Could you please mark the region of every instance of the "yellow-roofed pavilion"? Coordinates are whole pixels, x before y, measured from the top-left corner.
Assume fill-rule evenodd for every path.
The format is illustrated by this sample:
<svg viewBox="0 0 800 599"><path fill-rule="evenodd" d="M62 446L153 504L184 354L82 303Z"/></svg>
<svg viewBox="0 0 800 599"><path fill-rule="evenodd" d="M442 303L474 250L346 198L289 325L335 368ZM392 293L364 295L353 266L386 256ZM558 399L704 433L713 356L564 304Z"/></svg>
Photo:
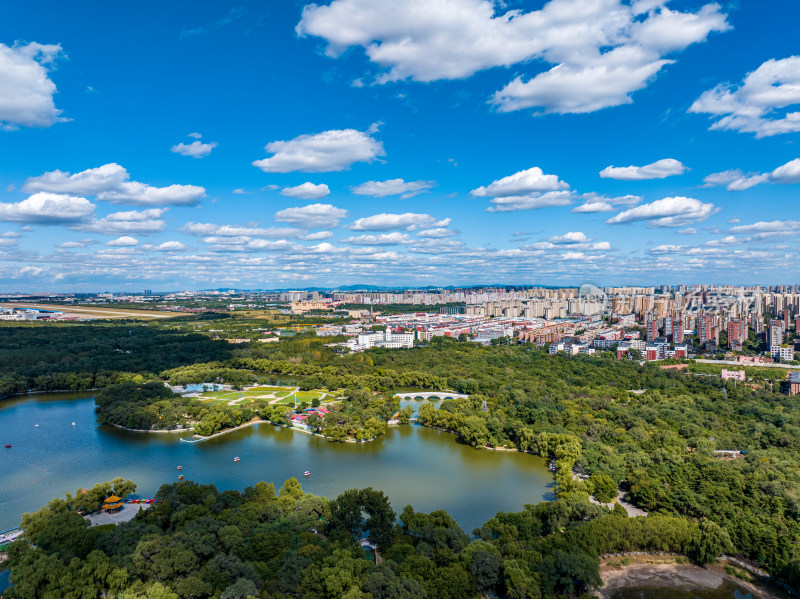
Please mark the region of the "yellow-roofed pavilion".
<svg viewBox="0 0 800 599"><path fill-rule="evenodd" d="M124 506L120 497L113 495L105 500L103 504L102 509L108 511L112 511L120 509Z"/></svg>

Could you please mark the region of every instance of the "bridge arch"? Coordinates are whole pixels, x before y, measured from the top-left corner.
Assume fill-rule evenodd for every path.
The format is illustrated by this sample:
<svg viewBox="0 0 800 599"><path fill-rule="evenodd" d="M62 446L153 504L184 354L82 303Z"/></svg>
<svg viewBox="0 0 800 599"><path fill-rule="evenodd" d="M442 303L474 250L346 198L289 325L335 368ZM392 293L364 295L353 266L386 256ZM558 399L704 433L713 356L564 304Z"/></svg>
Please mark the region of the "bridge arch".
<svg viewBox="0 0 800 599"><path fill-rule="evenodd" d="M397 393L393 396L402 399L427 399L431 400L468 398L468 394L462 394L450 391L441 392L437 392L421 392L401 393Z"/></svg>

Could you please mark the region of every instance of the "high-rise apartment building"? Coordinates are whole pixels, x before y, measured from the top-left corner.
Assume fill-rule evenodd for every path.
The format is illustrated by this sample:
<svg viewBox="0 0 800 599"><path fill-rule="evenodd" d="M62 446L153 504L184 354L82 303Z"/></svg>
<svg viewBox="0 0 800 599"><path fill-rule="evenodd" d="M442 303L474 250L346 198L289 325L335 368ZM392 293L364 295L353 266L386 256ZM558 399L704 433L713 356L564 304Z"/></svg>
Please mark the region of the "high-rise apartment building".
<svg viewBox="0 0 800 599"><path fill-rule="evenodd" d="M745 319L737 318L729 321L727 326L728 344L729 349L736 350L740 350L744 341L747 337L747 325Z"/></svg>
<svg viewBox="0 0 800 599"><path fill-rule="evenodd" d="M713 314L705 314L698 317L697 322L698 335L701 344L718 343L717 317Z"/></svg>
<svg viewBox="0 0 800 599"><path fill-rule="evenodd" d="M777 319L771 319L769 323L768 336L768 344L770 347L777 346L781 346L783 343L783 330L782 321Z"/></svg>
<svg viewBox="0 0 800 599"><path fill-rule="evenodd" d="M672 318L672 326L671 328L672 340L675 345L684 344L684 327L682 315L674 315Z"/></svg>
<svg viewBox="0 0 800 599"><path fill-rule="evenodd" d="M647 320L647 333L646 340L650 342L654 341L660 334L661 324L661 319L650 315L648 315Z"/></svg>

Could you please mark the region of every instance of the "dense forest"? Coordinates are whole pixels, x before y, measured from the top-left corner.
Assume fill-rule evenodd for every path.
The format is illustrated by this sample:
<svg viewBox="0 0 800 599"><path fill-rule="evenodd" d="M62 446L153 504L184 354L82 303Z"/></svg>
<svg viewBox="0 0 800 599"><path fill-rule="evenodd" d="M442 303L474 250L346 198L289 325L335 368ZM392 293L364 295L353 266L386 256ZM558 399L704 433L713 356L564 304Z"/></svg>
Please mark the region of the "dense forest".
<svg viewBox="0 0 800 599"><path fill-rule="evenodd" d="M213 486L185 481L161 487L156 497L159 502L126 523L88 528L88 522L75 511L72 499L56 500L22 520L27 533L8 550L12 584L9 595L21 599L71 598L146 599L210 598L233 599L303 597L309 599L463 599L493 593L513 599L532 599L559 594L580 594L590 587L600 585L598 553L637 550L682 552L700 564L711 561L732 547L726 533L710 520L696 522L670 515L629 519L622 508L611 511L577 496L527 507L520 513L498 513L470 538L444 510L421 514L407 505L398 516L384 493L370 488L348 490L333 500L304 493L298 481L290 478L277 492L271 483L262 482L243 490L220 492ZM365 539L378 550L362 548L358 540Z"/></svg>
<svg viewBox="0 0 800 599"><path fill-rule="evenodd" d="M192 332L180 333L152 326L137 328L129 337L127 325L80 326L34 330L28 347L22 347L23 329L0 328L0 338L17 343L0 343L0 378L21 377L27 386L51 370L69 377L89 373L93 385L106 386L135 378L138 386L147 381L194 382L240 382L292 376L301 389L348 389L348 400L342 403L336 421L315 423L323 431L330 425L331 436L375 426L360 435L376 434L393 405L389 395L397 388L454 389L470 395L468 400L445 401L438 410L420 409L422 424L450 430L472 446L507 446L556 458L561 466L557 478L559 496L612 498L617 484L633 503L654 515L674 516L691 525L714 521L732 541L734 553L753 560L784 579L794 580L800 571L800 416L795 399L775 392L769 382L749 385L614 358L610 353L597 356L553 356L528 344L487 347L437 337L429 346L400 351L383 349L342 356L324 345L328 340L306 334L278 343L229 345ZM184 416L206 422L205 433L255 417L281 422L286 408L248 406L249 413L216 403L202 416L183 405ZM175 413L179 408L163 404L155 419ZM59 338L69 344L71 355L56 351ZM740 451L735 460L722 457L716 450ZM572 471L589 476L586 481L573 479ZM168 352L158 345L162 341L173 349ZM154 403L179 400L159 397Z"/></svg>
<svg viewBox="0 0 800 599"><path fill-rule="evenodd" d="M92 389L127 380L151 380L164 369L207 361L226 359L232 356L231 346L224 341L211 339L207 335L175 331L147 325L128 323L56 324L0 326L0 396L34 389L39 391Z"/></svg>
<svg viewBox="0 0 800 599"><path fill-rule="evenodd" d="M199 416L203 406L195 398L183 398L158 381L143 383L127 381L110 385L98 391L95 395L96 410L99 423L113 425L134 430L149 430L154 429L165 430L188 427L189 423Z"/></svg>

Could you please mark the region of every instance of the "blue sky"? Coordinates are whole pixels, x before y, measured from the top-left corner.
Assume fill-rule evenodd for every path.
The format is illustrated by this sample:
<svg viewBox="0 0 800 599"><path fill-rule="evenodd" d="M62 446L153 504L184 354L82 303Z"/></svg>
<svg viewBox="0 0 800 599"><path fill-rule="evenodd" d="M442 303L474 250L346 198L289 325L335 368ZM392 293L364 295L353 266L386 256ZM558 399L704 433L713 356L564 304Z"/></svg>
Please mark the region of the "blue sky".
<svg viewBox="0 0 800 599"><path fill-rule="evenodd" d="M218 287L276 288L359 284L394 285L543 284L796 283L800 236L797 195L800 184L800 49L796 40L800 4L788 1L710 3L654 0L561 0L493 3L486 0L334 0L325 4L244 2L112 3L100 9L87 3L5 3L0 18L0 290L196 289Z"/></svg>

